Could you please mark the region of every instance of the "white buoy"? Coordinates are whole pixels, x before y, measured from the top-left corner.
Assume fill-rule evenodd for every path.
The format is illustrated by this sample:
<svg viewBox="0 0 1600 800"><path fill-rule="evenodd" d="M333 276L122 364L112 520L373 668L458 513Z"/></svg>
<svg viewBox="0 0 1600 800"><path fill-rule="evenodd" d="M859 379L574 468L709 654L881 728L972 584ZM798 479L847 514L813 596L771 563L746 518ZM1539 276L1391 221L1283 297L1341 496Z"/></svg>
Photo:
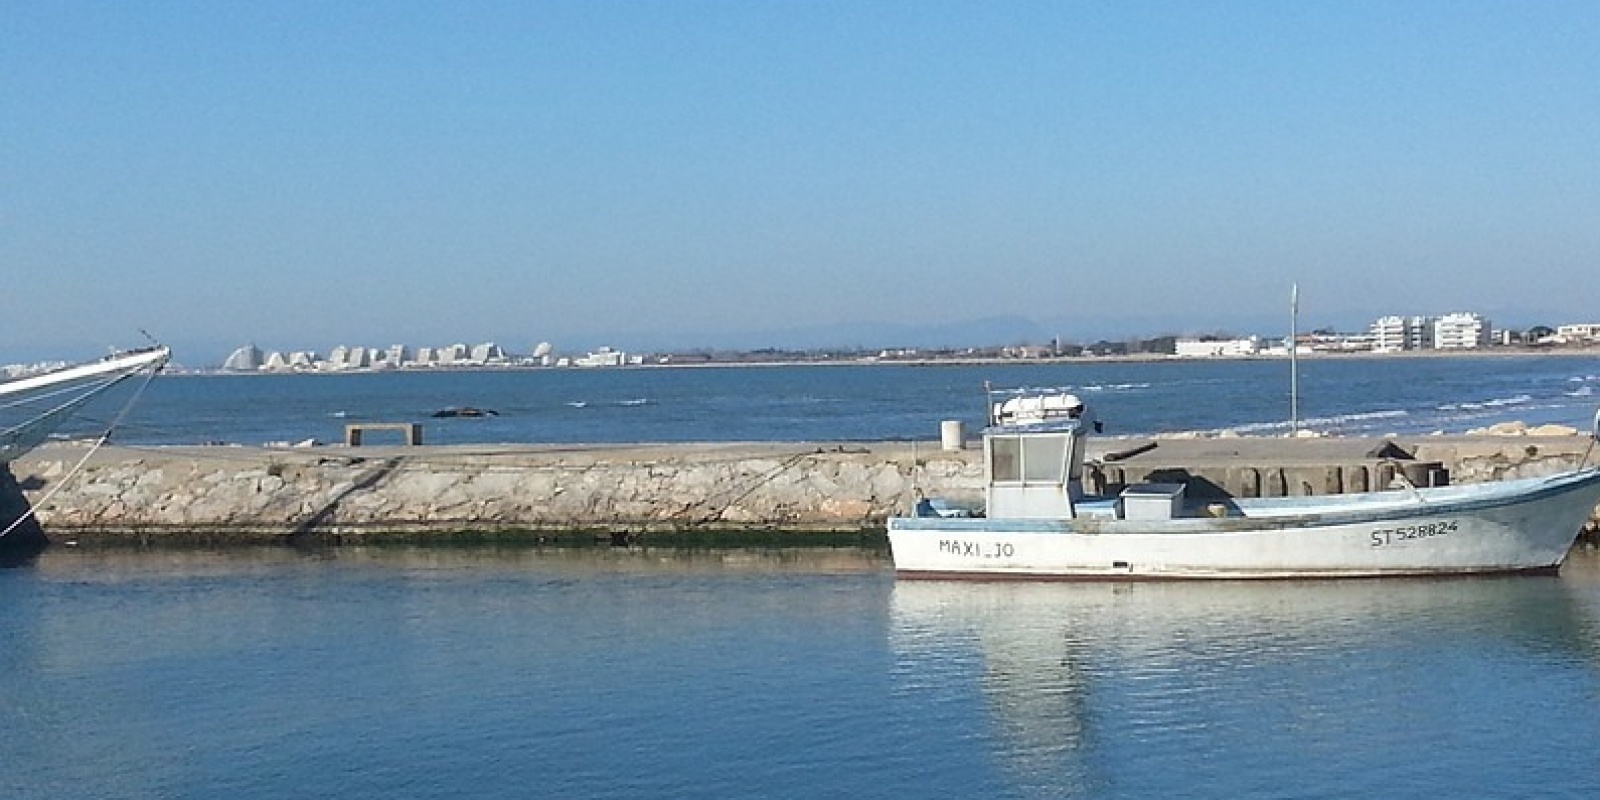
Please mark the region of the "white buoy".
<svg viewBox="0 0 1600 800"><path fill-rule="evenodd" d="M942 449L948 451L956 451L964 449L965 444L964 423L959 420L946 420L941 423L941 441Z"/></svg>

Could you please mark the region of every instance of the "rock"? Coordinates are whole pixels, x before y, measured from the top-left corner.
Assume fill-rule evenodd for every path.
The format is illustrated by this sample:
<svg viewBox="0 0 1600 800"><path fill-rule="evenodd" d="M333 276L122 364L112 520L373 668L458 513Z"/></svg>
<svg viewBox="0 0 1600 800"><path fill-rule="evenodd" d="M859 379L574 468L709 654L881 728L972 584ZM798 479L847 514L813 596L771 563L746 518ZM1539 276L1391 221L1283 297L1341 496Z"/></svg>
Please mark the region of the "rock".
<svg viewBox="0 0 1600 800"><path fill-rule="evenodd" d="M1484 435L1497 436L1515 436L1526 435L1528 427L1524 421L1510 421L1506 422L1496 423L1485 428L1470 432Z"/></svg>
<svg viewBox="0 0 1600 800"><path fill-rule="evenodd" d="M1525 433L1529 436L1574 436L1579 434L1579 430L1571 426L1556 424L1546 424L1527 429Z"/></svg>

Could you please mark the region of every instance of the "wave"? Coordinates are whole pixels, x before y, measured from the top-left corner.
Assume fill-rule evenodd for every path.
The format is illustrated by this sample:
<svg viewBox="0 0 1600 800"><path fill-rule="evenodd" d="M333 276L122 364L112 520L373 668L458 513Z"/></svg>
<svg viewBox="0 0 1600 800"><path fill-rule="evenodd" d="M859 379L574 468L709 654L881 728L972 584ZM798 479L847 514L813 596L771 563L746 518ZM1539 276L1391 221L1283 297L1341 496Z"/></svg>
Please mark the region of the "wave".
<svg viewBox="0 0 1600 800"><path fill-rule="evenodd" d="M1118 383L1116 384L1102 384L1086 385L1080 388L1084 391L1096 392L1105 391L1126 391L1150 388L1152 384L1148 383Z"/></svg>
<svg viewBox="0 0 1600 800"><path fill-rule="evenodd" d="M1121 383L1048 386L1025 386L1013 388L995 388L993 392L997 395L1059 394L1063 393L1086 392L1123 392L1150 388L1153 384L1149 382L1127 382Z"/></svg>
<svg viewBox="0 0 1600 800"><path fill-rule="evenodd" d="M1348 428L1361 428L1366 423L1410 417L1410 413L1405 410L1396 409L1309 418L1300 420L1299 427L1305 430L1336 431ZM1287 419L1277 421L1249 423L1207 430L1182 432L1177 435L1187 435L1211 437L1226 435L1253 435L1287 433L1292 425Z"/></svg>
<svg viewBox="0 0 1600 800"><path fill-rule="evenodd" d="M620 400L595 402L584 400L567 401L565 405L574 408L587 408L593 406L626 407L634 407L654 405L657 401L647 398L633 398Z"/></svg>
<svg viewBox="0 0 1600 800"><path fill-rule="evenodd" d="M1529 403L1533 400L1532 396L1525 394L1520 394L1512 397L1492 399L1478 402L1467 402L1447 404L1437 406L1436 410L1444 412L1461 411L1472 411L1501 408Z"/></svg>

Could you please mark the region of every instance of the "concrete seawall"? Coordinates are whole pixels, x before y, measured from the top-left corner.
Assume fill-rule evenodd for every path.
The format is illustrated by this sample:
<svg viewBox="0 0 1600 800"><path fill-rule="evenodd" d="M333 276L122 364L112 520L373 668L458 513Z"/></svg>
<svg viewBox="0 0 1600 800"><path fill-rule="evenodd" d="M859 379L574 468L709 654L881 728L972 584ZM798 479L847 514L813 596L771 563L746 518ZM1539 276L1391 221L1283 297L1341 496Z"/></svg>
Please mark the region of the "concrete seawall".
<svg viewBox="0 0 1600 800"><path fill-rule="evenodd" d="M70 444L45 447L10 465L14 503L31 505L49 534L263 539L299 534L339 535L469 531L608 531L635 534L669 531L770 530L785 532L870 532L913 505L919 492L979 506L982 492L981 448L945 451L932 443L710 443L612 446L470 446L267 448L218 447L102 448L77 475L65 480L87 450ZM1186 480L1194 492L1225 491L1241 496L1327 493L1385 487L1398 471L1420 484L1445 480L1458 483L1554 472L1578 464L1589 439L1572 436L1419 437L1391 442L1413 458L1384 459L1384 439L1114 439L1094 441L1088 455L1106 462L1090 479L1111 486L1148 480Z"/></svg>

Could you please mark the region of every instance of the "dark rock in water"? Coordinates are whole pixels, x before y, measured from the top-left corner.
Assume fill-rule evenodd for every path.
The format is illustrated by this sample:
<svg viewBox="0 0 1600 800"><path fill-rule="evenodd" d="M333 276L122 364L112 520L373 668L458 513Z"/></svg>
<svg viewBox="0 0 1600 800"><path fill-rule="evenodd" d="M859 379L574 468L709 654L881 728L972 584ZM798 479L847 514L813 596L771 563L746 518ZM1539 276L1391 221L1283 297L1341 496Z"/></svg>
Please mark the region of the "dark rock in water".
<svg viewBox="0 0 1600 800"><path fill-rule="evenodd" d="M434 412L431 417L438 418L477 418L491 416L498 416L498 412L492 409L484 409L473 407L448 407Z"/></svg>

